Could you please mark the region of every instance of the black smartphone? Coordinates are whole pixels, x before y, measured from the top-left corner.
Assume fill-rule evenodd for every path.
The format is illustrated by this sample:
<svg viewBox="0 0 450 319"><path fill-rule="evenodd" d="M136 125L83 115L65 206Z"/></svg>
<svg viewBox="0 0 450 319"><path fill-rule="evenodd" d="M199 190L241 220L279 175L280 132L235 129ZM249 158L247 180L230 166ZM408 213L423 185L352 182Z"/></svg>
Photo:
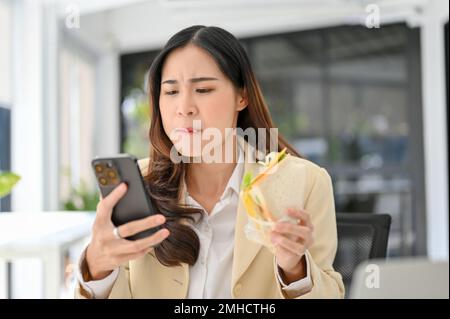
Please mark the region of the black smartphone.
<svg viewBox="0 0 450 319"><path fill-rule="evenodd" d="M126 223L153 215L157 213L153 206L149 196L146 191L144 181L136 158L127 154L120 154L114 157L100 158L92 159L92 166L95 174L99 189L103 198L110 194L113 189L123 182L127 184L127 193L119 201L114 208L112 214L112 222L116 227ZM125 238L131 240L135 240L147 237L159 230L162 226L158 226Z"/></svg>

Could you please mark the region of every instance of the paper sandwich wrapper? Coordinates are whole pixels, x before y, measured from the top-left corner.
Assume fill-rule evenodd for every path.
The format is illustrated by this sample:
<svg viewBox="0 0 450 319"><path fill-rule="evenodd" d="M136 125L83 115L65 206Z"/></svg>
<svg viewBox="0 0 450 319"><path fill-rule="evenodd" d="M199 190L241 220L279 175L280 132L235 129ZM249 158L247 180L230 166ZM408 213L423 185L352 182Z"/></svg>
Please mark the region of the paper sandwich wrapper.
<svg viewBox="0 0 450 319"><path fill-rule="evenodd" d="M267 155L265 162L261 163L261 170L257 176L252 177L251 181L241 188L240 197L243 202L245 208L248 216L248 222L244 229L246 235L248 239L255 241L267 247L273 252L275 252L275 248L270 239L270 233L276 221L280 220L295 223L298 221L286 215L287 208L304 209L304 191L306 167L303 163L283 150L282 152L273 152Z"/></svg>

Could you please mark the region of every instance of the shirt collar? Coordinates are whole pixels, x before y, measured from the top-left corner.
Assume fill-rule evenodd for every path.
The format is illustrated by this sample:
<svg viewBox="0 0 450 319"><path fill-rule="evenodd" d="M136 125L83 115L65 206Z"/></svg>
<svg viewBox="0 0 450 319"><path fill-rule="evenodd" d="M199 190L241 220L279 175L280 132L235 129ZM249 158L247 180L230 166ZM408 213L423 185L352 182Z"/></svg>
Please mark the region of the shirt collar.
<svg viewBox="0 0 450 319"><path fill-rule="evenodd" d="M228 188L231 188L235 193L239 195L241 182L242 181L244 166L244 152L239 143L237 143L238 147L237 148L237 155L238 161L237 159L237 164L233 172L225 189L224 195L228 190Z"/></svg>

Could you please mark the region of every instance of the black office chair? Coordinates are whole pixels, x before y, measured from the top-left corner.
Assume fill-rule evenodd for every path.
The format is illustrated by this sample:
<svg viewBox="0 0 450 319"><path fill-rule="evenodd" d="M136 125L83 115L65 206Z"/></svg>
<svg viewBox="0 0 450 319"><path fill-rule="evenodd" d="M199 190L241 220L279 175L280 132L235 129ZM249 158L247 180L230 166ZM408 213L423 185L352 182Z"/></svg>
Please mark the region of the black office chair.
<svg viewBox="0 0 450 319"><path fill-rule="evenodd" d="M338 246L333 268L342 275L346 291L347 297L350 288L353 272L360 263L367 260L377 258L385 258L386 256L389 233L391 222L391 216L386 214L360 213L336 213L337 222Z"/></svg>

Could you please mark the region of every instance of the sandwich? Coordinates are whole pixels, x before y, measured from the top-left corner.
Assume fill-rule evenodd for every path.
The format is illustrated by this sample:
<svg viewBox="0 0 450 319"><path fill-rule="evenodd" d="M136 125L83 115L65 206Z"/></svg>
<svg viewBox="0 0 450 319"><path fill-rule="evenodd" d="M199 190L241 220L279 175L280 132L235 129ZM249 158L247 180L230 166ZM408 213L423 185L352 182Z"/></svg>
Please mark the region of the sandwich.
<svg viewBox="0 0 450 319"><path fill-rule="evenodd" d="M248 216L248 222L245 228L245 232L248 238L254 240L267 246L272 249L274 248L270 241L270 233L275 222L280 220L294 223L297 221L286 214L288 208L298 209L303 207L304 166L297 158L287 154L286 148L279 152L271 152L266 156L264 161L257 162L261 167L254 177L252 172L248 172L244 175L240 193L240 197Z"/></svg>

